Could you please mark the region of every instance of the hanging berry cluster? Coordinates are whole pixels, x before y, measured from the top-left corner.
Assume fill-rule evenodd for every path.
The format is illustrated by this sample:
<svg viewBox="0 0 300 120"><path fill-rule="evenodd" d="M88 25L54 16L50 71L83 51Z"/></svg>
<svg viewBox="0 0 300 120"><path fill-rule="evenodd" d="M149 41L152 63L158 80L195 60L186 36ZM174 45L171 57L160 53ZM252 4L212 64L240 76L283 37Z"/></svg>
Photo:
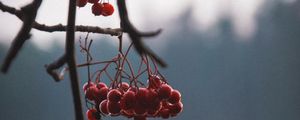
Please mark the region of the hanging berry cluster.
<svg viewBox="0 0 300 120"><path fill-rule="evenodd" d="M93 62L91 57L90 48L92 41L88 44L87 40L88 36L87 34L84 45L80 45L81 49L86 55L86 63L77 66L81 67L86 65L88 69L88 82L84 83L83 90L85 94L86 102L88 109L86 115L89 120L100 120L102 116L122 116L136 120L145 120L149 117L160 117L165 119L177 116L183 109L183 105L181 99L181 93L177 90L172 88L167 82L165 78L158 70L156 64L151 57L145 55L141 56L139 66L137 71L135 71L131 62L128 58L132 43L128 48L124 54L122 50L122 37L119 37L119 53L109 61L97 61ZM92 74L90 74L90 65L102 65L102 68L96 71ZM115 73L111 73L107 69L113 66ZM104 75L109 80L109 84L105 84ZM146 84L141 81L142 77L143 75L148 80L145 80Z"/></svg>
<svg viewBox="0 0 300 120"><path fill-rule="evenodd" d="M77 6L79 7L83 7L88 3L89 3L93 4L91 9L93 14L96 16L101 16L99 15L105 16L109 16L113 14L114 12L114 7L108 2L110 1L105 2L101 0L99 3L99 0L77 0Z"/></svg>

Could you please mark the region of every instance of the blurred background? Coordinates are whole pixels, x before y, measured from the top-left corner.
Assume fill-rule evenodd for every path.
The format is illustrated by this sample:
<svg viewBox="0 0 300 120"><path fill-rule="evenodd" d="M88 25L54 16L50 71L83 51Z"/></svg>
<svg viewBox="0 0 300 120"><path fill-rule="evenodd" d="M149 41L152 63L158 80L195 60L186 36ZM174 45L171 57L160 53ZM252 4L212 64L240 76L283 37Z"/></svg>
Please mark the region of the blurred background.
<svg viewBox="0 0 300 120"><path fill-rule="evenodd" d="M158 37L144 39L147 45L166 61L169 66L165 69L161 69L174 89L181 90L184 107L184 111L178 116L170 120L300 120L300 46L300 1L296 0L176 0L169 1L154 0L127 0L130 18L136 27L142 31L155 30L162 27L163 31ZM62 81L57 84L46 72L44 65L56 60L64 52L65 33L61 32L48 33L32 29L33 37L27 41L7 74L0 74L1 85L0 90L0 120L74 120L74 115L70 84L68 76ZM60 23L66 24L68 0L44 0L37 17L38 22L53 25ZM2 63L10 45L22 23L16 16L0 11L0 62ZM91 13L90 4L85 7L77 9L77 24L116 28L119 27L118 10L111 17L96 17ZM117 53L117 38L108 35L90 34L90 38L94 40L92 52L97 59L106 60ZM0 0L5 4L19 8L32 0ZM79 69L81 82L81 86L87 80L85 69ZM78 63L83 63L84 57L77 46L77 57ZM118 120L125 119L124 117L104 117L105 120L114 119ZM85 37L86 33L76 32L76 38ZM116 7L115 0L110 0Z"/></svg>

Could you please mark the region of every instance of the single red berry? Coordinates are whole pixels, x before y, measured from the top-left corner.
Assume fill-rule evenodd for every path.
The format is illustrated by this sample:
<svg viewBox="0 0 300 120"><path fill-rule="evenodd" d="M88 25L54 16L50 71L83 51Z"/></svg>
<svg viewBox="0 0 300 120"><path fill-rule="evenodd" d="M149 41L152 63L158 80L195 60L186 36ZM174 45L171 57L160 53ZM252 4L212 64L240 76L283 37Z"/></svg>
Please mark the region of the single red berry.
<svg viewBox="0 0 300 120"><path fill-rule="evenodd" d="M107 3L103 3L102 13L100 13L104 16L109 16L113 14L114 10L114 8L111 4Z"/></svg>
<svg viewBox="0 0 300 120"><path fill-rule="evenodd" d="M121 100L122 94L118 89L113 89L109 91L107 95L108 100L112 102L119 102Z"/></svg>
<svg viewBox="0 0 300 120"><path fill-rule="evenodd" d="M104 100L100 103L99 108L100 112L107 115L109 114L107 106L108 104L107 105L108 101L106 100Z"/></svg>
<svg viewBox="0 0 300 120"><path fill-rule="evenodd" d="M181 99L181 95L179 91L177 90L173 90L171 93L170 98L169 96L168 102L170 102L172 104L178 103Z"/></svg>
<svg viewBox="0 0 300 120"><path fill-rule="evenodd" d="M93 87L90 87L86 90L85 95L88 100L96 100L97 93L99 89L95 86L91 86Z"/></svg>
<svg viewBox="0 0 300 120"><path fill-rule="evenodd" d="M88 109L86 113L88 120L98 120L99 116L99 115L96 109L89 109L89 111Z"/></svg>
<svg viewBox="0 0 300 120"><path fill-rule="evenodd" d="M170 117L170 113L169 109L162 109L159 113L162 118L164 119L168 119Z"/></svg>
<svg viewBox="0 0 300 120"><path fill-rule="evenodd" d="M150 75L148 79L148 88L152 89L156 89L160 87L162 84L161 78L159 76L155 75Z"/></svg>
<svg viewBox="0 0 300 120"><path fill-rule="evenodd" d="M141 102L136 102L134 109L134 113L139 116L143 116L147 114L147 109L144 104L140 103Z"/></svg>
<svg viewBox="0 0 300 120"><path fill-rule="evenodd" d="M145 88L142 88L140 87L136 94L136 97L137 101L142 102L147 102L148 97L149 93L149 90Z"/></svg>
<svg viewBox="0 0 300 120"><path fill-rule="evenodd" d="M112 115L116 115L120 114L121 108L120 107L120 103L118 102L114 102L108 101L107 106L108 112L112 114Z"/></svg>
<svg viewBox="0 0 300 120"><path fill-rule="evenodd" d="M119 84L120 89L123 91L127 91L129 88L130 87L128 83L124 82L122 82L120 86Z"/></svg>
<svg viewBox="0 0 300 120"><path fill-rule="evenodd" d="M77 6L79 7L83 7L87 4L88 0L77 0L76 3Z"/></svg>
<svg viewBox="0 0 300 120"><path fill-rule="evenodd" d="M96 85L92 82L87 82L83 85L83 89L85 93L86 91L89 87L95 86Z"/></svg>
<svg viewBox="0 0 300 120"><path fill-rule="evenodd" d="M99 90L97 94L98 97L103 100L106 99L107 99L107 95L109 91L110 90L106 87L104 87L100 89Z"/></svg>
<svg viewBox="0 0 300 120"><path fill-rule="evenodd" d="M133 109L135 105L136 101L136 97L134 92L132 91L128 91L127 93L126 91L120 101L120 103L121 109L126 110Z"/></svg>
<svg viewBox="0 0 300 120"><path fill-rule="evenodd" d="M107 85L105 83L101 82L100 81L97 85L97 88L100 89L104 87L108 88L107 87Z"/></svg>
<svg viewBox="0 0 300 120"><path fill-rule="evenodd" d="M98 0L88 0L89 3L98 3L100 1Z"/></svg>
<svg viewBox="0 0 300 120"><path fill-rule="evenodd" d="M176 115L181 112L182 112L183 108L183 106L182 102L178 102L178 103L170 105L169 108L170 114L175 115Z"/></svg>
<svg viewBox="0 0 300 120"><path fill-rule="evenodd" d="M103 6L104 8L103 4L99 3L94 3L92 7L92 13L96 16L102 15L101 14L103 10Z"/></svg>
<svg viewBox="0 0 300 120"><path fill-rule="evenodd" d="M167 99L171 96L172 88L172 87L166 84L163 84L158 91L158 94L161 99Z"/></svg>

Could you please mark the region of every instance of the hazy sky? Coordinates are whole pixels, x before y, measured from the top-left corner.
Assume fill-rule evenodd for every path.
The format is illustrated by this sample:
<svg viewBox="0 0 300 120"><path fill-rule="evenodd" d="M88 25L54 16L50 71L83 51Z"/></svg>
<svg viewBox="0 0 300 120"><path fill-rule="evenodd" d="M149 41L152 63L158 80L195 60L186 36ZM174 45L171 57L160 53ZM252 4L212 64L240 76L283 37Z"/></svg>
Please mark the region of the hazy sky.
<svg viewBox="0 0 300 120"><path fill-rule="evenodd" d="M236 35L242 39L247 39L255 32L256 26L256 22L255 17L263 5L265 0L174 0L170 1L166 0L127 0L130 18L137 27L142 30L154 30L158 28L162 28L165 29L164 33L172 32L172 26L176 26L173 22L169 22L178 19L178 16L187 13L188 9L191 17L187 19L191 26L191 29L197 30L200 32L206 32L208 31L213 34L218 32L214 29L219 21L226 17L231 18ZM68 0L43 0L42 5L37 17L37 21L41 23L45 23L49 25L54 25L59 23L66 24L67 16L67 8ZM89 25L114 28L119 27L119 20L117 10L111 17L95 17L91 12L91 4L88 4L86 7L77 9L77 24L85 25ZM0 25L5 27L0 27L0 44L4 44L9 45L20 27L21 23L16 17L0 11ZM64 33L55 32L54 34L52 33L41 32L36 30L32 30L33 36L33 40L41 49L47 50L55 40L61 43L65 42L61 39L54 39L57 38L64 38ZM32 0L0 0L5 4L19 8ZM116 0L110 0L110 2L116 6ZM284 0L287 1L294 1L292 0Z"/></svg>

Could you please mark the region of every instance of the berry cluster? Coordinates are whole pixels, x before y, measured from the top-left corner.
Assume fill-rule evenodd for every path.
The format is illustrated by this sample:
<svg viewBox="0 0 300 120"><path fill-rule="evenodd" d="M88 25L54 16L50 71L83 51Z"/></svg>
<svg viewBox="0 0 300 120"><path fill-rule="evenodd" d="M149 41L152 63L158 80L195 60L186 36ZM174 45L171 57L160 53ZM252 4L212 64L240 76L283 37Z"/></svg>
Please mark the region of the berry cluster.
<svg viewBox="0 0 300 120"><path fill-rule="evenodd" d="M94 107L90 108L86 113L89 120L96 120L100 119L101 115L105 115L116 116L122 115L128 118L134 118L134 120L146 120L147 117L161 117L165 119L175 116L182 111L183 107L181 100L181 95L179 91L174 89L169 85L162 80L163 79L156 75L151 75L148 79L148 86L144 87L140 87L132 86L125 82L119 83L116 87L112 88L108 88L106 84L102 82L95 83L93 82L88 82L82 87L85 92L85 96L90 102L94 103Z"/></svg>
<svg viewBox="0 0 300 120"><path fill-rule="evenodd" d="M109 16L113 14L114 12L114 7L108 2L102 2L102 0L101 1L100 3L99 0L77 0L77 6L79 7L83 7L88 3L89 3L93 4L91 10L92 8L92 12L95 16L99 16L101 15L105 16Z"/></svg>

